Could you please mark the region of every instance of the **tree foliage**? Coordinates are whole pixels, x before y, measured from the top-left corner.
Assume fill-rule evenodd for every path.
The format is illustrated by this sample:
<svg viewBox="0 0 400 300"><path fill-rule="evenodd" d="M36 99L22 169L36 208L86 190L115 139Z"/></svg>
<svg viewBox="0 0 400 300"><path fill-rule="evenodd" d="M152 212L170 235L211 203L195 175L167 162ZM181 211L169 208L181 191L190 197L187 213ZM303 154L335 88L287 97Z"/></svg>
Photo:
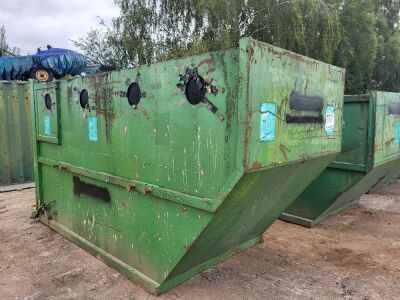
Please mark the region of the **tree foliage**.
<svg viewBox="0 0 400 300"><path fill-rule="evenodd" d="M7 43L6 34L6 30L4 26L0 26L0 56L19 55L20 51L20 49L16 47L12 47Z"/></svg>
<svg viewBox="0 0 400 300"><path fill-rule="evenodd" d="M346 0L341 2L339 7L340 20L342 28L342 34L338 50L335 56L334 64L347 68L346 87L346 91L352 93L362 93L369 89L372 78L372 74L374 69L378 43L375 28L375 18L372 12L374 7L372 0L366 0L362 1L356 0Z"/></svg>
<svg viewBox="0 0 400 300"><path fill-rule="evenodd" d="M389 91L400 91L400 32L399 28L400 12L400 0L377 0L375 8L377 34L378 38L378 43L377 56L373 73L372 88Z"/></svg>
<svg viewBox="0 0 400 300"><path fill-rule="evenodd" d="M140 64L146 64L164 60L236 47L241 36L248 36L330 63L347 68L346 93L361 93L373 89L400 90L399 83L399 19L400 7L399 0L218 0L114 0L120 9L120 15L114 19L110 28L101 23L103 28L90 31L76 43L86 54L104 63L120 68Z"/></svg>

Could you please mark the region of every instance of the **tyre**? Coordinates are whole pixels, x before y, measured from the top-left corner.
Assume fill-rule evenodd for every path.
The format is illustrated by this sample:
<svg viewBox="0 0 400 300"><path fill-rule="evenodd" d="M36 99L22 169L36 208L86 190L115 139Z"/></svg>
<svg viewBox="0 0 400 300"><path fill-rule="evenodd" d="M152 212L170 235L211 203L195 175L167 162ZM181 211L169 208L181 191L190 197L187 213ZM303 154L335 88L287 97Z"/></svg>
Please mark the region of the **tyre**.
<svg viewBox="0 0 400 300"><path fill-rule="evenodd" d="M35 67L37 68L33 68L30 73L30 78L33 79L44 82L48 82L53 80L54 78L53 72L50 70L39 67Z"/></svg>

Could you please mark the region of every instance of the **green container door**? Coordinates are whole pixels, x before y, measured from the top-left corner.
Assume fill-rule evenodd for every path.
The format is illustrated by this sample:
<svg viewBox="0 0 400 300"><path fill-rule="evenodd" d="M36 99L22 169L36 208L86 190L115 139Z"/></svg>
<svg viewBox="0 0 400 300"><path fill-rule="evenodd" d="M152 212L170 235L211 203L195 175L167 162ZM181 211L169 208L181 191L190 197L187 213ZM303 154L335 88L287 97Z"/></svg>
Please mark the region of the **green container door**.
<svg viewBox="0 0 400 300"><path fill-rule="evenodd" d="M392 178L400 176L400 94L380 92L373 92L368 95L356 96L346 96L344 103L344 114L342 152L335 160L298 198L284 213L281 218L287 221L310 227L315 224L357 202L361 196L372 188L389 183Z"/></svg>
<svg viewBox="0 0 400 300"><path fill-rule="evenodd" d="M51 83L33 83L34 96L36 173L38 215L43 222L95 255L152 293L159 294L200 272L259 242L264 231L284 210L329 164L340 151L344 80L344 70L250 39L241 39L239 48L146 66Z"/></svg>
<svg viewBox="0 0 400 300"><path fill-rule="evenodd" d="M31 114L30 93L29 84L15 81L0 81L0 191L8 190L10 185L21 184L29 182L33 182L33 163Z"/></svg>

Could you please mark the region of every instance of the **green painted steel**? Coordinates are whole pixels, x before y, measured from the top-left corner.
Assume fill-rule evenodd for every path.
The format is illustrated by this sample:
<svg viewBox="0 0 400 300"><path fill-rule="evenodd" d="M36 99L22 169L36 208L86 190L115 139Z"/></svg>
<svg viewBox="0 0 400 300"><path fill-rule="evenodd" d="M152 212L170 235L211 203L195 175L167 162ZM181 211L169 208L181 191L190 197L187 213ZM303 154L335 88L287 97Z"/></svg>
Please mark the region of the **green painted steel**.
<svg viewBox="0 0 400 300"><path fill-rule="evenodd" d="M368 192L375 192L379 190L385 186L390 184L397 183L400 177L400 168L395 168L392 170L372 187Z"/></svg>
<svg viewBox="0 0 400 300"><path fill-rule="evenodd" d="M284 213L281 218L285 220L305 226L310 227L358 202L359 198L369 190L381 187L400 174L400 93L372 92L368 95L356 96L346 96L344 103L344 114L342 152L328 168L312 183Z"/></svg>
<svg viewBox="0 0 400 300"><path fill-rule="evenodd" d="M5 186L29 182L33 182L33 162L32 139L32 124L30 97L30 91L29 84L25 82L9 81L0 81L0 186Z"/></svg>
<svg viewBox="0 0 400 300"><path fill-rule="evenodd" d="M344 79L344 70L250 39L241 39L240 48L82 78L49 83L33 83L34 96L37 214L43 222L73 241L154 294L161 293L209 267L259 242L262 234L283 211L328 165L340 151ZM204 85L200 79L195 86L195 67L208 85L205 101L191 106L183 91L197 91ZM292 97L296 108L303 106L312 111L294 111L289 108ZM190 74L192 79L183 81L186 85L180 85L180 75ZM128 103L127 94L137 95ZM85 106L85 89L90 102Z"/></svg>

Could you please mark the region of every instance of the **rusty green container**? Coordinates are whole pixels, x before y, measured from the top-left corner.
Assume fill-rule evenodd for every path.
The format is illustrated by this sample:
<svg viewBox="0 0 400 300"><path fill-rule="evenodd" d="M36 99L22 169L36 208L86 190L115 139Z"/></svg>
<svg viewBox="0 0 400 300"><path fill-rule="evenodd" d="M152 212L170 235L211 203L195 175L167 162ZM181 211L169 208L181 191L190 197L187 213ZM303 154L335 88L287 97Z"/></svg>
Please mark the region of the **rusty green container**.
<svg viewBox="0 0 400 300"><path fill-rule="evenodd" d="M239 48L87 77L48 83L34 82L35 150L37 194L37 216L45 223L152 293L159 294L204 270L261 241L262 234L284 210L328 165L340 151L344 79L344 70L244 37Z"/></svg>
<svg viewBox="0 0 400 300"><path fill-rule="evenodd" d="M33 162L32 139L32 125L30 93L29 83L25 82L9 81L0 81L0 191L7 191L13 189L15 184L27 184L32 186L33 178Z"/></svg>
<svg viewBox="0 0 400 300"><path fill-rule="evenodd" d="M297 199L285 212L281 217L281 219L301 225L310 227L358 202L359 198L368 191L389 183L391 178L400 177L400 93L372 92L368 95L354 96L346 96L344 102L344 114L343 131L342 152L330 165Z"/></svg>

